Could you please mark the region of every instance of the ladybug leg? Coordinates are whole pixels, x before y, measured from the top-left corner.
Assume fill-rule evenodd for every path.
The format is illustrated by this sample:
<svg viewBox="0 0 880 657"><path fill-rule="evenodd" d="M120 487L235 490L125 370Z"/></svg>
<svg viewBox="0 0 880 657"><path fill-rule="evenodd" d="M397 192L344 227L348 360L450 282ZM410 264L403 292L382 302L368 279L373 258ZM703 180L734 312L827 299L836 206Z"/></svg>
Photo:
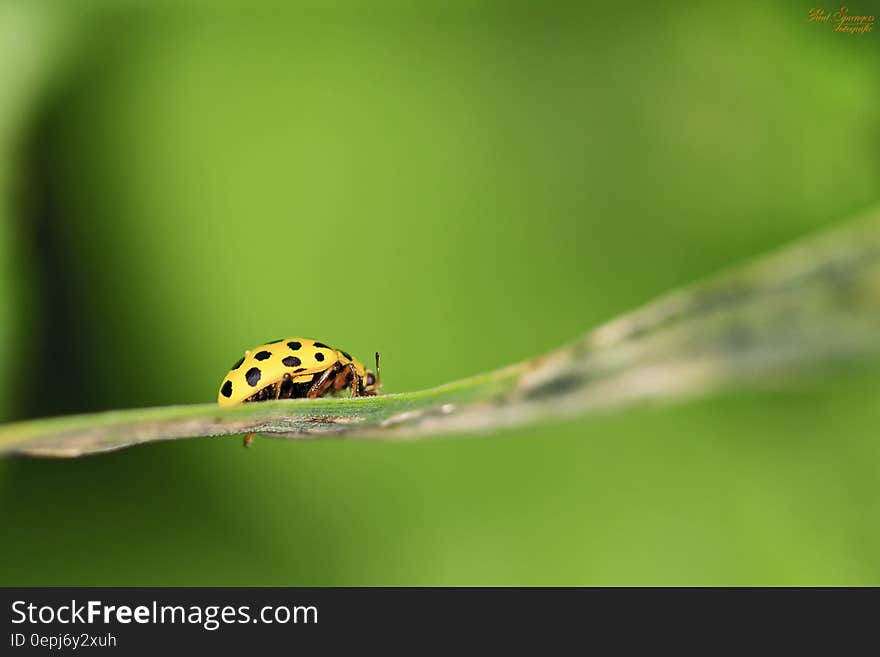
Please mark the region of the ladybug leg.
<svg viewBox="0 0 880 657"><path fill-rule="evenodd" d="M323 395L332 384L335 376L339 373L338 363L323 372L319 378L315 381L307 393L306 397L310 399L314 399Z"/></svg>
<svg viewBox="0 0 880 657"><path fill-rule="evenodd" d="M357 371L353 363L349 362L346 367L349 369L350 376L349 377L350 381L349 383L351 391L351 397L355 397L362 396L362 380Z"/></svg>
<svg viewBox="0 0 880 657"><path fill-rule="evenodd" d="M342 390L348 386L350 377L349 373L347 368L342 368L342 370L337 374L333 380L332 389L333 392L336 393Z"/></svg>
<svg viewBox="0 0 880 657"><path fill-rule="evenodd" d="M289 373L285 372L282 378L282 380L277 386L276 395L275 399L289 398L291 382L292 377Z"/></svg>
<svg viewBox="0 0 880 657"><path fill-rule="evenodd" d="M277 386L275 394L275 399L281 399L283 394L285 398L289 397L292 376L288 373L284 373L282 380ZM253 442L255 434L254 432L250 432L245 435L243 442L245 448L249 447Z"/></svg>

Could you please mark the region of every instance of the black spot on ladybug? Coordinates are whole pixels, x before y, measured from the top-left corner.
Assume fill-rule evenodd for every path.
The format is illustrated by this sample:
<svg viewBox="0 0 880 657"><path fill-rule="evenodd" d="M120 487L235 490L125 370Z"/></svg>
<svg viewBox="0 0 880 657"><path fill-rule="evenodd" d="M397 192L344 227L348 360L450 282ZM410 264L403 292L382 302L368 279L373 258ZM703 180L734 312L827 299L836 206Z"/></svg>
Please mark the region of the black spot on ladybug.
<svg viewBox="0 0 880 657"><path fill-rule="evenodd" d="M301 365L301 361L298 357L294 356L288 356L283 359L282 362L285 366L290 367L296 367Z"/></svg>
<svg viewBox="0 0 880 657"><path fill-rule="evenodd" d="M243 356L229 369L231 370L235 370L239 368L244 361L244 356Z"/></svg>
<svg viewBox="0 0 880 657"><path fill-rule="evenodd" d="M319 352L318 351L315 355L315 359L320 362L321 360L322 362L325 358L323 353Z"/></svg>
<svg viewBox="0 0 880 657"><path fill-rule="evenodd" d="M270 341L265 344L275 344L280 342L284 339L278 339L276 340Z"/></svg>
<svg viewBox="0 0 880 657"><path fill-rule="evenodd" d="M267 351L260 351L255 355L255 359L259 361L262 361L267 359L271 357L271 352Z"/></svg>
<svg viewBox="0 0 880 657"><path fill-rule="evenodd" d="M303 367L301 367L294 370L294 373L297 373L305 371L308 368Z"/></svg>
<svg viewBox="0 0 880 657"><path fill-rule="evenodd" d="M291 350L299 350L302 346L300 342L296 341L291 341L293 342L288 342L287 345Z"/></svg>
<svg viewBox="0 0 880 657"><path fill-rule="evenodd" d="M331 349L333 348L325 344L320 342L315 342L313 347L320 348L324 348Z"/></svg>
<svg viewBox="0 0 880 657"><path fill-rule="evenodd" d="M352 357L346 352L343 351L341 352L346 359L351 360L352 360Z"/></svg>
<svg viewBox="0 0 880 657"><path fill-rule="evenodd" d="M259 381L261 377L261 372L259 368L253 367L246 372L245 377L247 382L251 387L255 387Z"/></svg>
<svg viewBox="0 0 880 657"><path fill-rule="evenodd" d="M228 380L223 384L221 390L221 394L227 398L231 397L232 393L232 382Z"/></svg>

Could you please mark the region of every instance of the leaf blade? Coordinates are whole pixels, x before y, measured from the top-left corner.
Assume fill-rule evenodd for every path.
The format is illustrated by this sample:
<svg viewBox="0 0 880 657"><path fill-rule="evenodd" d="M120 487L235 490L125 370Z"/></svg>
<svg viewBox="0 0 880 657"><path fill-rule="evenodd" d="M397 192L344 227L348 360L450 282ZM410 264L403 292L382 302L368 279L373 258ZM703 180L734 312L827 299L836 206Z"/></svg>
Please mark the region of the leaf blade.
<svg viewBox="0 0 880 657"><path fill-rule="evenodd" d="M874 209L865 218L812 237L697 284L663 296L644 307L613 320L572 343L547 354L517 364L422 391L349 399L284 400L222 408L215 404L133 409L20 422L0 427L0 453L60 457L84 456L154 441L255 432L289 438L347 438L372 439L416 438L449 433L484 432L561 416L582 415L651 400L671 400L785 376L819 365L847 362L876 354L880 345L880 209Z"/></svg>

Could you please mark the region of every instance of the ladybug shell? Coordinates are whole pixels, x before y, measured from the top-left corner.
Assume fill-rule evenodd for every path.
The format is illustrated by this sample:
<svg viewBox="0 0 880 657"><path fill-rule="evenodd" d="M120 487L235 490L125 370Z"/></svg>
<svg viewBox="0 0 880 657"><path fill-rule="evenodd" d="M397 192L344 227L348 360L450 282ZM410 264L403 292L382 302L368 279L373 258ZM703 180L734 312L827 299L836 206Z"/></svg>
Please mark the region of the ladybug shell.
<svg viewBox="0 0 880 657"><path fill-rule="evenodd" d="M224 378L218 393L218 405L229 406L241 403L265 388L281 381L285 374L289 374L293 383L307 383L338 362L344 365L352 362L361 378L366 375L366 370L361 362L342 351L310 338L292 337L263 344L245 352L244 356L234 365Z"/></svg>

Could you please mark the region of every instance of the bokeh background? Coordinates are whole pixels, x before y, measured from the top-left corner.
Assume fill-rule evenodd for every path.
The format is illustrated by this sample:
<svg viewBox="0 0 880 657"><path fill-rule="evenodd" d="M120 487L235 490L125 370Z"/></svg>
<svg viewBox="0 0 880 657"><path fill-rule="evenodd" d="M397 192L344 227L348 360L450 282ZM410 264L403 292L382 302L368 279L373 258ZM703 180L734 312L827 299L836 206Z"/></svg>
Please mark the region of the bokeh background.
<svg viewBox="0 0 880 657"><path fill-rule="evenodd" d="M658 295L857 213L880 199L880 32L849 36L805 20L808 4L751 2L726 4L465 2L202 3L7 0L0 7L0 411L4 420L115 408L211 401L225 372L245 348L285 335L317 336L363 357L381 350L386 391L414 390L504 365L550 349ZM741 391L694 402L532 427L475 439L464 437L399 444L259 440L246 452L235 437L157 444L75 461L7 459L0 462L0 585L880 584L880 370L864 365L782 390ZM850 12L880 14L877 3L862 2Z"/></svg>

